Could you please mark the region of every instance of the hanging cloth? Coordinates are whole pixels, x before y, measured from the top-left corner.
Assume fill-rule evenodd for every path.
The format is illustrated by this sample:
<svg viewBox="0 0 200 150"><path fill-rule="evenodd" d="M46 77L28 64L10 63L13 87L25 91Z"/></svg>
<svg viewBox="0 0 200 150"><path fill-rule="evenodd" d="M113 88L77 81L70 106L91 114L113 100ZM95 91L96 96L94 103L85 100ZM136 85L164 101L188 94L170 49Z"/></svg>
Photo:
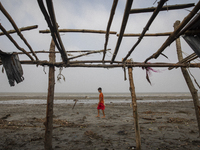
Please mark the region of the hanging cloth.
<svg viewBox="0 0 200 150"><path fill-rule="evenodd" d="M17 84L23 81L24 79L23 74L23 70L20 62L19 59L18 55L15 53L8 53L2 52L0 49L0 57L2 61L4 68L5 68L8 79L10 86L15 86L15 80Z"/></svg>

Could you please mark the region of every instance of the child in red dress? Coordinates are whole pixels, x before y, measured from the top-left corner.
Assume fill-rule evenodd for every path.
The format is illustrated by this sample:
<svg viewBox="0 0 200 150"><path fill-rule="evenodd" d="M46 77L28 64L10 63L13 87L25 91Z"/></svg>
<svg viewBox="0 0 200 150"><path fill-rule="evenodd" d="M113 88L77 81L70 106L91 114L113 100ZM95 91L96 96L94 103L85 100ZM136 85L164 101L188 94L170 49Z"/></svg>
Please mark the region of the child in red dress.
<svg viewBox="0 0 200 150"><path fill-rule="evenodd" d="M97 107L98 113L99 114L95 117L100 117L99 112L100 108L102 110L103 116L102 118L105 118L104 108L105 109L104 99L103 95L102 90L101 88L98 88L99 94L100 92L99 97L99 102Z"/></svg>

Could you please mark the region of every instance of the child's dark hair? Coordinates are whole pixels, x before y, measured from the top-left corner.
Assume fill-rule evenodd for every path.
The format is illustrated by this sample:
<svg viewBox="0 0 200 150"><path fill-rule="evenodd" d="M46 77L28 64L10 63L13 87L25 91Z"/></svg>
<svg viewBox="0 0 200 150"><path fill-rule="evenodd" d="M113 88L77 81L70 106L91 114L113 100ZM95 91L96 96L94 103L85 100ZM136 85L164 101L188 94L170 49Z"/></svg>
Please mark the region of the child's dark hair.
<svg viewBox="0 0 200 150"><path fill-rule="evenodd" d="M102 91L102 88L100 87L97 89Z"/></svg>

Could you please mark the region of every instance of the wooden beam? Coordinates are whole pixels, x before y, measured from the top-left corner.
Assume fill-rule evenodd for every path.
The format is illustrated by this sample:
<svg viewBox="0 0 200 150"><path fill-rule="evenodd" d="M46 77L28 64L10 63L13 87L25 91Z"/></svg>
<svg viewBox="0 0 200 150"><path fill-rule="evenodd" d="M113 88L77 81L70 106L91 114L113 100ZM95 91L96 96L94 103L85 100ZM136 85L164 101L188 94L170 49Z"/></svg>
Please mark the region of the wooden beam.
<svg viewBox="0 0 200 150"><path fill-rule="evenodd" d="M199 104L198 91L195 87L186 68L181 67L181 70L184 77L187 85L189 89L192 96L195 110L197 122L198 126L199 134L200 137L200 115L199 111L198 106L200 106ZM183 60L182 51L181 47L180 38L177 38L176 41L176 46L177 50L178 60L181 61ZM176 29L180 23L180 21L176 21L174 25L175 30Z"/></svg>
<svg viewBox="0 0 200 150"><path fill-rule="evenodd" d="M180 35L184 35L182 34L187 33L185 32L189 30L190 32L191 27L195 25L194 24L198 23L200 19L200 15L198 12L197 15L185 26L183 30L181 30L177 36L177 39ZM195 29L194 28L194 30L195 30Z"/></svg>
<svg viewBox="0 0 200 150"><path fill-rule="evenodd" d="M104 52L104 50L100 50L98 51L94 51L88 52L84 54L78 55L79 56L70 57L69 60L77 58L84 56L90 55L91 54Z"/></svg>
<svg viewBox="0 0 200 150"><path fill-rule="evenodd" d="M37 0L40 8L48 25L49 29L50 27L51 35L54 41L57 48L61 54L62 59L66 64L68 61L67 55L66 53L62 48L58 40L57 39L56 33L55 32L57 31L53 25L49 16L49 14L48 14L43 2L43 0Z"/></svg>
<svg viewBox="0 0 200 150"><path fill-rule="evenodd" d="M20 31L25 31L38 28L38 25L32 25L34 26L30 26L19 28ZM16 32L16 30L11 30L7 31L9 34L17 33ZM0 36L5 35L3 32L0 32Z"/></svg>
<svg viewBox="0 0 200 150"><path fill-rule="evenodd" d="M118 0L113 0L113 3L110 15L109 20L107 26L107 28L105 38L104 51L102 61L104 62L105 57L106 53L107 46L109 37L110 29L114 16L115 12L118 2Z"/></svg>
<svg viewBox="0 0 200 150"><path fill-rule="evenodd" d="M156 17L163 6L164 4L167 0L161 0L158 5L156 9L150 18L148 22L142 32L139 38L138 39L138 40L128 53L123 60L125 62L127 59L135 49L141 41L145 34L149 29L149 28Z"/></svg>
<svg viewBox="0 0 200 150"><path fill-rule="evenodd" d="M53 31L56 35L58 42L60 45L61 50L61 54L64 59L63 61L66 63L68 63L68 60L65 48L61 39L60 35L58 31L58 24L56 20L54 9L53 5L53 1L51 0L46 0L47 7L49 12L51 21L54 28L54 31Z"/></svg>
<svg viewBox="0 0 200 150"><path fill-rule="evenodd" d="M68 53L90 53L91 52L96 53L104 51L102 50L76 50L72 51L65 51ZM35 51L35 53L61 53L58 51L52 52L43 50L41 51ZM19 54L23 54L25 53L19 52L16 53ZM112 49L107 49L107 51L110 50ZM32 52L27 52L30 53Z"/></svg>
<svg viewBox="0 0 200 150"><path fill-rule="evenodd" d="M87 63L100 63L103 61L99 60L95 61L95 60L93 61L70 61L70 64L67 64L67 65L64 63L63 62L51 63L47 61L20 61L21 64L34 65L46 66L50 66L63 67L80 67L103 68L109 68L126 67L179 67L196 68L200 68L200 63L181 64L167 63L151 63L137 62L129 63L117 62L114 64L84 64ZM104 61L107 63L111 63L111 61Z"/></svg>
<svg viewBox="0 0 200 150"><path fill-rule="evenodd" d="M27 52L27 51L20 47L17 43L8 33L5 29L1 24L0 22L0 28L2 31L8 38L15 46L16 48L24 53L32 60L34 60L32 56L28 53Z"/></svg>
<svg viewBox="0 0 200 150"><path fill-rule="evenodd" d="M114 51L113 56L111 60L111 64L113 63L115 59L119 49L123 36L126 26L129 16L129 14L133 1L134 0L127 0L124 13L122 22L120 31L116 46Z"/></svg>
<svg viewBox="0 0 200 150"><path fill-rule="evenodd" d="M67 32L75 32L90 33L95 33L106 34L106 31L102 30L96 30L82 29L58 29L58 32L64 32L62 33ZM39 33L51 33L50 30L39 30ZM115 31L110 31L109 34L117 34L117 32Z"/></svg>
<svg viewBox="0 0 200 150"><path fill-rule="evenodd" d="M152 36L169 36L174 32L166 32L162 33L147 33L143 36L149 36L147 37ZM187 31L183 34L190 35L200 34L200 30L189 30ZM137 37L142 35L139 33L134 33L136 34L132 33L127 33L122 36L127 37ZM119 34L116 35L119 36Z"/></svg>
<svg viewBox="0 0 200 150"><path fill-rule="evenodd" d="M184 19L179 25L176 29L167 39L163 44L157 51L156 53L155 53L151 56L146 59L145 62L149 61L149 60L154 58L155 59L164 51L166 47L170 45L177 37L178 39L178 35L179 33L184 27L194 16L199 10L200 8L200 0L193 9Z"/></svg>
<svg viewBox="0 0 200 150"><path fill-rule="evenodd" d="M48 89L47 102L46 113L45 130L45 139L44 146L45 150L52 150L52 139L53 123L53 108L54 94L55 78L55 66L49 66L49 74ZM55 63L55 53L50 53L49 56L49 62L51 63ZM52 39L50 47L50 51L52 52L55 51L55 44L53 40L54 39Z"/></svg>
<svg viewBox="0 0 200 150"><path fill-rule="evenodd" d="M180 61L176 64L181 63L186 63L191 61L199 57L195 54L197 53L192 53L192 54L188 56L183 59L180 60L182 61ZM175 67L172 67L168 68L168 70L170 70L174 68Z"/></svg>
<svg viewBox="0 0 200 150"><path fill-rule="evenodd" d="M161 10L159 11L166 11L170 10L183 9L195 6L195 4L193 3L188 3L190 4L185 4L173 5L163 6ZM155 11L156 7L150 7L152 8L147 8L133 9L130 11L130 14L140 13L144 13L151 12Z"/></svg>
<svg viewBox="0 0 200 150"><path fill-rule="evenodd" d="M133 80L132 67L128 67L129 81L130 85L130 89L132 100L133 115L134 121L135 134L136 144L136 150L141 150L141 143L140 130L138 118L137 104L136 97L134 82Z"/></svg>
<svg viewBox="0 0 200 150"><path fill-rule="evenodd" d="M2 12L10 22L11 23L13 27L16 31L18 35L24 42L32 53L33 55L36 59L37 61L38 59L38 58L34 52L32 48L25 38L24 37L22 33L21 32L12 18L9 14L5 9L1 3L0 1L0 9Z"/></svg>

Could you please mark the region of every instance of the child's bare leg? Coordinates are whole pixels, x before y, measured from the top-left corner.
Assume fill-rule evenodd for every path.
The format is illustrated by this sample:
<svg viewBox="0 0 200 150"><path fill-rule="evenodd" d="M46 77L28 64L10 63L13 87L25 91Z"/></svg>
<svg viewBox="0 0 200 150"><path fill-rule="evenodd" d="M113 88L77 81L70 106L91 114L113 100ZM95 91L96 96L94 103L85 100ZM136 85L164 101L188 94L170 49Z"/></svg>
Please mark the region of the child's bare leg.
<svg viewBox="0 0 200 150"><path fill-rule="evenodd" d="M100 117L99 112L99 108L98 110L98 115L95 117Z"/></svg>
<svg viewBox="0 0 200 150"><path fill-rule="evenodd" d="M102 110L103 116L102 118L105 118L105 115L104 110Z"/></svg>

